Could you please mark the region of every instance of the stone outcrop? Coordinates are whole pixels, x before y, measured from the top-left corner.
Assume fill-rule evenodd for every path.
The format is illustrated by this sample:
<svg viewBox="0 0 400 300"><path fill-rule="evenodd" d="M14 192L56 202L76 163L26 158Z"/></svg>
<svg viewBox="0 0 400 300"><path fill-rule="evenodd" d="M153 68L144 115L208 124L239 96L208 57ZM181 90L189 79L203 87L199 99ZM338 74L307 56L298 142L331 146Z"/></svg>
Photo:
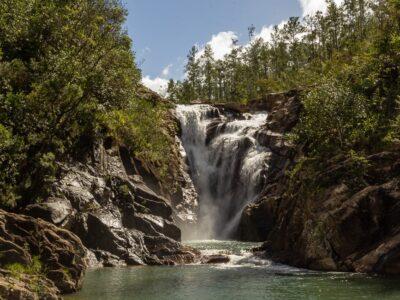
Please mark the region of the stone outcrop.
<svg viewBox="0 0 400 300"><path fill-rule="evenodd" d="M281 182L282 186L271 190L257 203L246 208L243 226L248 230L252 228L256 232L251 238L261 240L268 240L262 247L267 255L281 262L307 268L319 270L346 271L386 274L400 274L400 185L399 181L400 169L400 155L396 153L385 152L367 157L371 167L367 171L367 177L372 178L381 175L380 179L375 178L374 182L358 189L352 188L341 176L317 196L307 196L298 185L299 194L287 194L283 191L285 182ZM340 173L344 169L350 167L348 163L343 163L339 166L335 165L318 176L331 176L330 172ZM268 221L263 221L262 216L268 216Z"/></svg>
<svg viewBox="0 0 400 300"><path fill-rule="evenodd" d="M51 196L43 203L31 205L25 208L25 213L32 216L41 218L73 232L81 239L88 252L90 266L142 265L147 264L169 264L187 262L191 262L195 259L197 254L194 250L183 247L179 242L181 238L181 231L174 223L171 202L152 190L140 174L140 167L137 162L127 154L127 149L114 145L111 140L93 146L93 151L79 162L61 165L61 172L51 189ZM143 175L149 177L150 172Z"/></svg>
<svg viewBox="0 0 400 300"><path fill-rule="evenodd" d="M40 219L10 213L0 210L0 297L7 299L58 299L60 294L75 292L81 288L83 277L86 267L85 255L86 251L79 238L72 233Z"/></svg>
<svg viewBox="0 0 400 300"><path fill-rule="evenodd" d="M283 102L278 100L272 107L265 130L260 132L259 139L263 139L274 154L271 163L266 184L258 200L246 207L243 213L238 234L241 240L265 241L262 247L255 250L270 258L283 263L316 270L347 271L386 274L400 274L400 155L398 148L368 156L363 163L362 178L357 174L358 162L346 157L335 157L326 163L326 168L310 175L303 172L293 173L294 162L302 157L301 150L290 145L282 136L296 124L301 107L293 97Z"/></svg>

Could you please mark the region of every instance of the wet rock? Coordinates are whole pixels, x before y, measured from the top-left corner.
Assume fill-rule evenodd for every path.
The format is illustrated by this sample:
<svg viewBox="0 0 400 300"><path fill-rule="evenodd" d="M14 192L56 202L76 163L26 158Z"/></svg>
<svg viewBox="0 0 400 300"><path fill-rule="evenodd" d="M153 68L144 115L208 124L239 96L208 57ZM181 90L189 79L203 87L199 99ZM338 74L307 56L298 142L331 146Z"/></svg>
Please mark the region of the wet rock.
<svg viewBox="0 0 400 300"><path fill-rule="evenodd" d="M31 216L38 218L41 218L46 221L51 222L57 225L61 225L69 219L74 212L70 202L65 199L53 198L49 198L46 203L40 204L36 204L30 205L26 207L26 213Z"/></svg>
<svg viewBox="0 0 400 300"><path fill-rule="evenodd" d="M277 201L272 198L270 199L248 205L243 212L242 215L237 234L240 239L246 241L264 241L268 238L268 234L272 229L275 224L275 216Z"/></svg>
<svg viewBox="0 0 400 300"><path fill-rule="evenodd" d="M93 255L90 256L90 264L94 266L141 265L145 264L149 261L163 264L163 257L168 256L167 249L171 250L169 259L177 258L177 262L181 260L177 254L183 246L178 242L181 238L181 231L175 224L173 220L173 212L171 201L158 194L145 183L140 175L134 174L135 168L129 160L129 152L123 151L124 147L117 147L108 141L106 150L102 143L94 145L91 156L79 163L62 164L62 173L52 186L50 197L42 203L33 205L26 208L25 213L49 221L73 232L81 239L84 245ZM153 246L145 243L153 238L162 243L168 243L161 257L158 257L148 249ZM170 247L170 239L174 241L174 247Z"/></svg>
<svg viewBox="0 0 400 300"><path fill-rule="evenodd" d="M267 128L272 131L282 133L290 131L293 127L297 124L302 107L300 100L296 92L295 95L291 97L287 94L281 95L282 99L276 102L270 107L268 116L267 121Z"/></svg>
<svg viewBox="0 0 400 300"><path fill-rule="evenodd" d="M180 229L182 229L182 234L191 230L191 227L196 225L199 206L198 205L198 193L194 186L192 179L190 176L190 169L188 165L188 158L181 142L177 135L175 141L176 147L179 151L178 158L179 156L178 175L176 179L178 185L176 190L172 197L173 217ZM176 118L175 122L180 125L179 121Z"/></svg>
<svg viewBox="0 0 400 300"><path fill-rule="evenodd" d="M201 262L203 264L222 264L230 262L230 260L229 256L225 255L206 255L208 256L203 256Z"/></svg>
<svg viewBox="0 0 400 300"><path fill-rule="evenodd" d="M187 246L183 246L179 243L167 237L163 236L145 236L144 239L149 251L153 256L157 257L159 261L156 261L156 264L174 265L179 264L187 264L192 263L199 259L200 253L196 250L192 248Z"/></svg>
<svg viewBox="0 0 400 300"><path fill-rule="evenodd" d="M105 251L99 250L94 250L93 253L94 254L96 259L101 265L105 267L109 267L126 266L127 262L123 260L122 260L117 256ZM143 263L144 262L139 263L139 262L135 264L133 263L128 265L142 265Z"/></svg>

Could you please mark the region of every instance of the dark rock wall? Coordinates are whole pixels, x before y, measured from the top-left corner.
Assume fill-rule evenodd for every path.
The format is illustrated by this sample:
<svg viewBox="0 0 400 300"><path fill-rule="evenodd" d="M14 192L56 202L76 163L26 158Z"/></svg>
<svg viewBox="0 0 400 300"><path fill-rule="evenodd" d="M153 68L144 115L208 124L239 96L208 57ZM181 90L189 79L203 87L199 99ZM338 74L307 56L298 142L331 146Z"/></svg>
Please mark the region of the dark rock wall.
<svg viewBox="0 0 400 300"><path fill-rule="evenodd" d="M73 232L81 239L88 251L90 266L106 266L156 264L170 264L193 261L196 253L180 245L181 233L180 229L176 226L172 217L173 212L170 201L152 190L141 175L136 161L127 154L127 150L122 147L118 147L107 141L106 148L102 142L94 145L92 153L80 163L61 164L62 171L59 177L52 186L51 196L43 203L28 206L25 210L26 214L44 219ZM145 172L146 180L148 183L151 172Z"/></svg>

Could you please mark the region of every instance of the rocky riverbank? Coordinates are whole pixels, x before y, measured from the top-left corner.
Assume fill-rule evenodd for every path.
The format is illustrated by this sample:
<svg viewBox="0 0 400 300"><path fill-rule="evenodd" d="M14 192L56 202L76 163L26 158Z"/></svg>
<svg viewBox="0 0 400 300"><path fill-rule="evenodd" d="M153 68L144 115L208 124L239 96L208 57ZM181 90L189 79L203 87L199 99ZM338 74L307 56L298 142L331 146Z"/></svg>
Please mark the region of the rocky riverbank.
<svg viewBox="0 0 400 300"><path fill-rule="evenodd" d="M39 298L56 299L61 294L74 292L80 289L86 267L108 267L132 265L170 265L191 263L200 258L197 250L181 245L181 230L175 225L171 200L164 197L150 188L142 176L137 162L127 154L127 149L108 140L94 144L93 149L78 162L60 163L60 173L50 188L50 195L45 201L25 207L20 214L14 214L3 211L0 212L1 266L0 295L6 298L25 299L34 299ZM36 261L38 270L32 271L32 265ZM149 181L150 171L145 174L141 172Z"/></svg>
<svg viewBox="0 0 400 300"><path fill-rule="evenodd" d="M180 228L195 226L198 215L198 197L177 137L174 141L176 161L172 164L171 177L177 187L169 190L156 176L152 167L130 155L129 150L111 138L92 143L89 151L85 151L80 158L58 163L60 170L49 188L49 196L44 201L18 209L18 215L0 210L0 295L5 298L26 299L58 299L61 294L74 292L80 289L86 267L108 267L132 265L172 265L199 262L226 262L226 257L201 257L199 252L180 243L182 233ZM323 171L311 173L313 161L305 161L301 164L310 168L294 169L303 159L302 148L292 145L286 136L297 123L302 107L298 92L272 94L245 106L235 104L215 105L221 114L231 115L234 120L241 120L242 113L268 111L267 123L253 133L257 143L269 152L266 163L268 171L259 188L259 198L244 209L235 237L241 240L265 242L262 247L255 249L257 255L287 264L310 269L391 274L400 274L400 191L399 187L400 155L397 148L367 156L365 159L355 158L333 157ZM215 138L215 127L225 131L223 119L218 119L207 128L208 142ZM176 133L172 124L169 130L172 137ZM171 124L178 122L171 113ZM358 175L361 167L364 175Z"/></svg>
<svg viewBox="0 0 400 300"><path fill-rule="evenodd" d="M256 251L260 254L286 264L316 270L361 272L385 274L400 274L400 189L399 181L400 169L400 158L399 149L392 149L362 157L333 157L326 163L327 167L321 170L310 161L305 160L300 147L292 147L284 137L297 122L302 107L295 96L270 107L268 119L265 129L259 135L274 154L271 162L267 181L258 200L247 207L242 216L238 234L241 240L265 241L264 245ZM298 170L293 167L301 162L302 167Z"/></svg>

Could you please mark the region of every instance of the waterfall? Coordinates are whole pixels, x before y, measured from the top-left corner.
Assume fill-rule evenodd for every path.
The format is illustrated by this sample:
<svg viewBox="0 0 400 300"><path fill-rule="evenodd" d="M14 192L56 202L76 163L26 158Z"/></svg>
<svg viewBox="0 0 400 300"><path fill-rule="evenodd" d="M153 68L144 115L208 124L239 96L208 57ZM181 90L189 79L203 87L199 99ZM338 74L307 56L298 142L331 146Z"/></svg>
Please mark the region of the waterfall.
<svg viewBox="0 0 400 300"><path fill-rule="evenodd" d="M268 149L259 145L256 136L257 131L266 123L267 113L242 114L226 113L212 106L200 104L198 105L178 105L176 111L181 124L182 133L181 140L190 169L190 174L199 196L199 208L198 223L191 234L192 239L229 238L234 234L245 206L255 199L266 177L267 163L270 153Z"/></svg>

